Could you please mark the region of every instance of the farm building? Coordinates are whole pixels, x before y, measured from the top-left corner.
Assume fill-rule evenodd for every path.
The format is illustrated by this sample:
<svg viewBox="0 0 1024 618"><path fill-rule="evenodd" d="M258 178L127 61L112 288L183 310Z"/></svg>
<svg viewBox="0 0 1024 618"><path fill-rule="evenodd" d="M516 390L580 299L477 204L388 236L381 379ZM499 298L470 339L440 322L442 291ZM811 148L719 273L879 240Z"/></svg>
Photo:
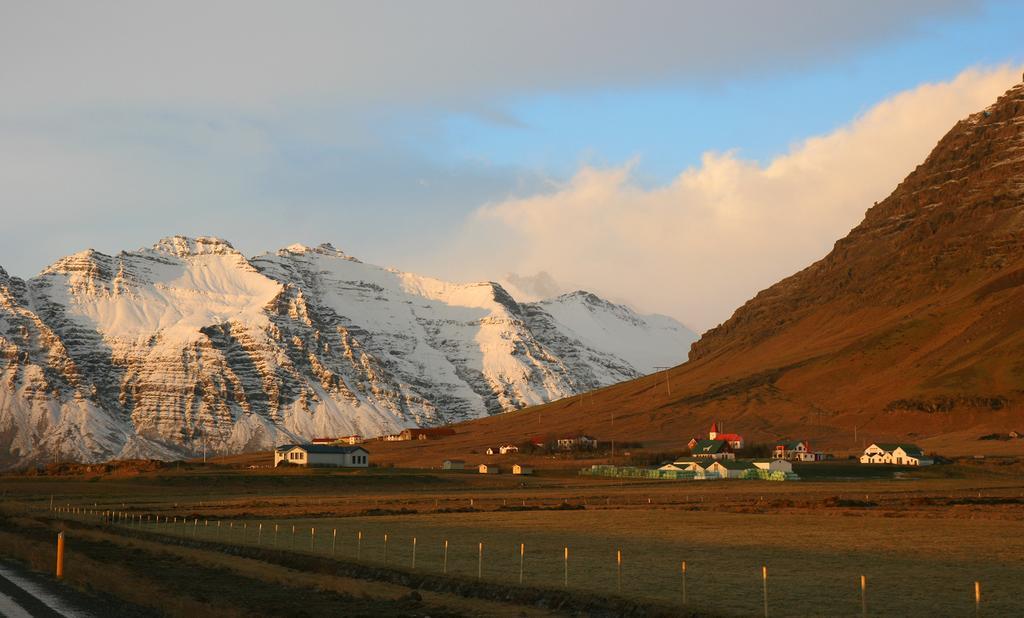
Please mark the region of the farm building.
<svg viewBox="0 0 1024 618"><path fill-rule="evenodd" d="M368 451L360 446L337 446L318 444L288 444L280 446L275 449L275 467L283 463L297 465L315 467L368 467Z"/></svg>
<svg viewBox="0 0 1024 618"><path fill-rule="evenodd" d="M720 460L727 459L735 459L735 455L731 446L726 440L709 440L699 440L691 451L691 455L696 458Z"/></svg>
<svg viewBox="0 0 1024 618"><path fill-rule="evenodd" d="M398 440L418 440L437 439L448 436L455 435L455 430L450 427L438 427L436 428L411 428L403 430L398 436Z"/></svg>
<svg viewBox="0 0 1024 618"><path fill-rule="evenodd" d="M708 465L708 460L706 459L702 461L698 460L678 460L674 462L667 463L658 468L659 470L670 471L680 471L703 472L705 466Z"/></svg>
<svg viewBox="0 0 1024 618"><path fill-rule="evenodd" d="M519 452L518 446L510 444L506 444L499 447L499 451L501 455L517 453Z"/></svg>
<svg viewBox="0 0 1024 618"><path fill-rule="evenodd" d="M558 449L563 451L580 450L591 450L597 448L597 439L586 435L572 435L570 436L564 436L557 438L556 443Z"/></svg>
<svg viewBox="0 0 1024 618"><path fill-rule="evenodd" d="M871 464L886 464L916 466L932 465L934 461L930 458L925 457L922 450L916 445L908 443L874 443L865 449L860 459L860 463Z"/></svg>
<svg viewBox="0 0 1024 618"><path fill-rule="evenodd" d="M793 467L791 462L784 460L774 459L772 460L753 460L752 463L757 469L770 471L774 472L777 471L785 473L793 473Z"/></svg>
<svg viewBox="0 0 1024 618"><path fill-rule="evenodd" d="M533 475L533 468L530 466L518 464L514 464L512 468L512 473L515 475Z"/></svg>
<svg viewBox="0 0 1024 618"><path fill-rule="evenodd" d="M445 460L442 464L442 470L461 470L465 469L465 464L464 460L454 459Z"/></svg>
<svg viewBox="0 0 1024 618"><path fill-rule="evenodd" d="M364 441L361 435L351 435L349 436L345 436L333 438L314 438L312 441L313 444L344 445L353 445L360 444Z"/></svg>
<svg viewBox="0 0 1024 618"><path fill-rule="evenodd" d="M752 471L757 469L752 462L748 461L724 460L716 460L705 469L705 474L716 474L721 478L725 479L736 478L746 478L748 471Z"/></svg>
<svg viewBox="0 0 1024 618"><path fill-rule="evenodd" d="M710 440L723 440L729 443L730 447L737 450L743 448L744 442L743 436L733 433L724 433L719 431L718 423L713 423L709 431L708 438Z"/></svg>
<svg viewBox="0 0 1024 618"><path fill-rule="evenodd" d="M490 455L495 455L500 453L500 449L501 448L492 446L493 447L487 447L485 450L485 454Z"/></svg>
<svg viewBox="0 0 1024 618"><path fill-rule="evenodd" d="M481 474L500 474L500 468L493 464L480 464L478 467L478 472Z"/></svg>

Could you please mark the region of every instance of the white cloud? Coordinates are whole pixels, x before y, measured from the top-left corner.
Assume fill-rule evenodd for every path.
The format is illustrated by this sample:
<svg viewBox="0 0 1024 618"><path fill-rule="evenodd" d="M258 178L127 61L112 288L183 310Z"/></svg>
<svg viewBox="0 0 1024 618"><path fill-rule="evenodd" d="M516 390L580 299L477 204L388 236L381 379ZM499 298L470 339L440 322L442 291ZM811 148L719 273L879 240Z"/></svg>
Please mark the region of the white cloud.
<svg viewBox="0 0 1024 618"><path fill-rule="evenodd" d="M700 167L684 170L670 185L643 189L632 177L632 164L612 169L582 168L569 182L543 194L491 204L479 209L468 223L458 250L475 257L474 268L495 272L549 272L556 280L580 282L601 294L631 299L641 310L667 313L703 330L719 322L758 291L824 256L834 243L861 220L866 209L886 196L924 158L942 135L959 119L987 106L1019 79L1021 67L1004 67L988 70L968 69L949 82L922 85L881 102L845 126L825 135L808 139L763 166L728 153L705 153Z"/></svg>

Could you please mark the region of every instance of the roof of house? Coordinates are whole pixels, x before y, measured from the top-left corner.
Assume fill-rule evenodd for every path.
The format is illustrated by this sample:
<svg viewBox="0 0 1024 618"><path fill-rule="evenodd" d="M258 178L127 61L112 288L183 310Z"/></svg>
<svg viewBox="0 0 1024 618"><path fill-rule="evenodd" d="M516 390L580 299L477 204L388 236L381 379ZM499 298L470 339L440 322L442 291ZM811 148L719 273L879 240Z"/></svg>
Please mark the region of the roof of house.
<svg viewBox="0 0 1024 618"><path fill-rule="evenodd" d="M733 433L723 434L725 433L719 433L715 436L717 440L735 441L742 441L743 439L741 435Z"/></svg>
<svg viewBox="0 0 1024 618"><path fill-rule="evenodd" d="M792 441L782 441L776 442L775 447L777 448L780 446L785 447L786 450L796 450L797 447L802 444L807 444L807 442L803 440L796 440Z"/></svg>
<svg viewBox="0 0 1024 618"><path fill-rule="evenodd" d="M716 440L699 440L691 450L692 453L711 454L715 454L728 451L729 447L727 440L714 439Z"/></svg>
<svg viewBox="0 0 1024 618"><path fill-rule="evenodd" d="M465 463L465 461L460 459L447 459L449 460L444 460L445 462L452 463Z"/></svg>
<svg viewBox="0 0 1024 618"><path fill-rule="evenodd" d="M728 470L742 470L751 469L756 467L752 461L736 460L721 460L714 462Z"/></svg>
<svg viewBox="0 0 1024 618"><path fill-rule="evenodd" d="M299 447L309 453L328 454L345 454L357 451L369 452L361 446L339 446L320 444L287 444L276 447L275 451L283 452L292 450Z"/></svg>

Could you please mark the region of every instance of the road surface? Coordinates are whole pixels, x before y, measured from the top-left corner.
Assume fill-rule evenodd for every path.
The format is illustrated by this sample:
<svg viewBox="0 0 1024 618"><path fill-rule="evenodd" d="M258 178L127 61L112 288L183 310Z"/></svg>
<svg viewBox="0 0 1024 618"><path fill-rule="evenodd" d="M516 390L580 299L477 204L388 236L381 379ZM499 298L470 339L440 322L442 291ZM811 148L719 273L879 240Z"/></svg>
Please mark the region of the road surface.
<svg viewBox="0 0 1024 618"><path fill-rule="evenodd" d="M0 615L9 618L90 618L94 615L78 608L65 598L66 594L57 586L29 573L15 563L0 559Z"/></svg>

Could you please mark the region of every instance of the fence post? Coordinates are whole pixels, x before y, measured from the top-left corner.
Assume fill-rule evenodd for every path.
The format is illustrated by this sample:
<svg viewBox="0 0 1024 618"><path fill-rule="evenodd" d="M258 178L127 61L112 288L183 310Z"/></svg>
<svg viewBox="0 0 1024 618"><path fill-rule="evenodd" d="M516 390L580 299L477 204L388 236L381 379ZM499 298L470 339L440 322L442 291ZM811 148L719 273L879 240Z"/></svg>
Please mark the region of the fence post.
<svg viewBox="0 0 1024 618"><path fill-rule="evenodd" d="M975 601L975 615L978 616L980 615L980 606L981 596L980 581L974 581Z"/></svg>
<svg viewBox="0 0 1024 618"><path fill-rule="evenodd" d="M478 548L478 579L482 579L482 564L483 548L483 544L484 543L480 542Z"/></svg>
<svg viewBox="0 0 1024 618"><path fill-rule="evenodd" d="M258 526L258 532L257 545L259 546L261 545L262 533L262 522L260 522Z"/></svg>
<svg viewBox="0 0 1024 618"><path fill-rule="evenodd" d="M414 571L416 567L416 548L417 542L416 537L413 537L412 542L412 563L411 567Z"/></svg>
<svg viewBox="0 0 1024 618"><path fill-rule="evenodd" d="M524 562L525 544L521 542L520 547L519 575L519 583L521 584L523 583L524 569Z"/></svg>
<svg viewBox="0 0 1024 618"><path fill-rule="evenodd" d="M293 552L295 548L295 538L296 526L292 524L291 537L291 541L290 548Z"/></svg>
<svg viewBox="0 0 1024 618"><path fill-rule="evenodd" d="M447 574L447 568L448 546L449 544L447 539L445 539L444 542L443 565L443 574Z"/></svg>
<svg viewBox="0 0 1024 618"><path fill-rule="evenodd" d="M58 532L57 545L56 566L55 573L57 579L62 579L64 572L64 549L65 541L63 532Z"/></svg>
<svg viewBox="0 0 1024 618"><path fill-rule="evenodd" d="M278 538L279 524L275 523L274 529L273 546L275 549L277 546Z"/></svg>
<svg viewBox="0 0 1024 618"><path fill-rule="evenodd" d="M333 529L332 542L332 557L336 557L336 547L337 533L337 529L335 528Z"/></svg>
<svg viewBox="0 0 1024 618"><path fill-rule="evenodd" d="M568 560L569 554L567 545L564 548L564 585L567 589L568 585Z"/></svg>
<svg viewBox="0 0 1024 618"><path fill-rule="evenodd" d="M617 549L616 559L617 573L617 592L621 595L621 563L622 565L621 549Z"/></svg>
<svg viewBox="0 0 1024 618"><path fill-rule="evenodd" d="M384 553L383 560L385 565L387 564L388 546L388 535L386 532L384 535Z"/></svg>
<svg viewBox="0 0 1024 618"><path fill-rule="evenodd" d="M685 559L681 564L682 591L682 595L683 605L686 606L687 604L687 587L686 583L687 565Z"/></svg>
<svg viewBox="0 0 1024 618"><path fill-rule="evenodd" d="M357 537L357 560L361 558L361 547L362 531L359 531Z"/></svg>
<svg viewBox="0 0 1024 618"><path fill-rule="evenodd" d="M315 553L315 528L311 528L311 553Z"/></svg>
<svg viewBox="0 0 1024 618"><path fill-rule="evenodd" d="M769 614L768 609L768 592L767 583L768 579L767 572L767 568L765 564L762 568L763 586L764 615L767 618Z"/></svg>
<svg viewBox="0 0 1024 618"><path fill-rule="evenodd" d="M866 597L866 576L862 574L860 578L861 597L861 601L862 617L866 618L867 614Z"/></svg>

